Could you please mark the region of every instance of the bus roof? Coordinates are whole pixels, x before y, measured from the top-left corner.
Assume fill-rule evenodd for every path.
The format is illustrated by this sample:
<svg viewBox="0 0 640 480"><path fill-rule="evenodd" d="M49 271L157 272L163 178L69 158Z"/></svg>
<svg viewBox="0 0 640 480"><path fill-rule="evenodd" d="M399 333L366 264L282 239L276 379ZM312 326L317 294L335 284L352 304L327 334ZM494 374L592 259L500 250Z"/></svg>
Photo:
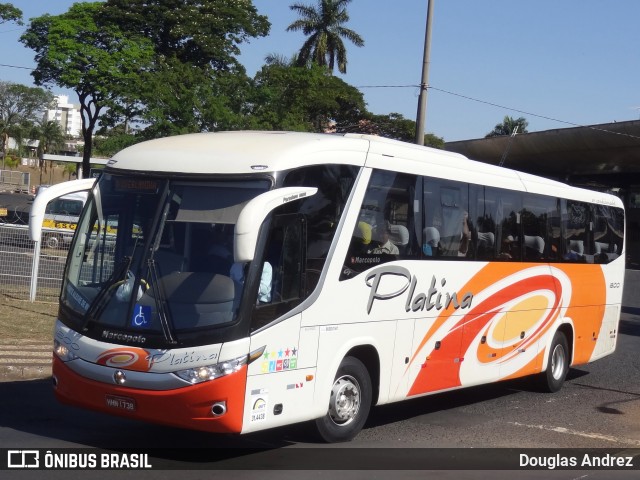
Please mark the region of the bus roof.
<svg viewBox="0 0 640 480"><path fill-rule="evenodd" d="M471 160L459 154L366 134L324 134L293 132L248 131L201 133L175 136L152 140L131 146L116 154L107 164L107 169L155 172L197 174L250 174L280 171L302 166L327 163L363 166L450 179L496 187L561 197L575 200L613 205L622 207L622 202L614 196L589 190L571 187L563 183L497 166Z"/></svg>

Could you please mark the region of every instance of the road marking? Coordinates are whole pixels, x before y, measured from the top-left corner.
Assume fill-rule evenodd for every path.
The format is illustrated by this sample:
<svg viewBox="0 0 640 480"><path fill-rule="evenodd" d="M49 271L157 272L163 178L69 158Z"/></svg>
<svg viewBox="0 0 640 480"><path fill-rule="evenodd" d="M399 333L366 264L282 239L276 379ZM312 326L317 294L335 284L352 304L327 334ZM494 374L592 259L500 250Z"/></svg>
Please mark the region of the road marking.
<svg viewBox="0 0 640 480"><path fill-rule="evenodd" d="M596 433L576 431L563 427L558 427L542 425L530 425L517 422L506 422L512 425L541 430L567 434L593 439L625 444L640 447L640 440L629 439Z"/></svg>

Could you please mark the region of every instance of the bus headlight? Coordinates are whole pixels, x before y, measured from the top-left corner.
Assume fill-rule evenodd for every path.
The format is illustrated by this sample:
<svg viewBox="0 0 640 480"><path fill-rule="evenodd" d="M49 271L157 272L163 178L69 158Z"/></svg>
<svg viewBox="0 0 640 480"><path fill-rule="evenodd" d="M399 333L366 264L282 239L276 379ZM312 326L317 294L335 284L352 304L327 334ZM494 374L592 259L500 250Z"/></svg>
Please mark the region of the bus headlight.
<svg viewBox="0 0 640 480"><path fill-rule="evenodd" d="M175 375L192 384L195 384L216 379L233 373L239 371L248 361L248 355L244 355L239 357L212 365L193 368L174 372Z"/></svg>
<svg viewBox="0 0 640 480"><path fill-rule="evenodd" d="M69 348L58 341L54 339L54 347L53 349L54 353L61 361L66 362L80 358L72 352Z"/></svg>

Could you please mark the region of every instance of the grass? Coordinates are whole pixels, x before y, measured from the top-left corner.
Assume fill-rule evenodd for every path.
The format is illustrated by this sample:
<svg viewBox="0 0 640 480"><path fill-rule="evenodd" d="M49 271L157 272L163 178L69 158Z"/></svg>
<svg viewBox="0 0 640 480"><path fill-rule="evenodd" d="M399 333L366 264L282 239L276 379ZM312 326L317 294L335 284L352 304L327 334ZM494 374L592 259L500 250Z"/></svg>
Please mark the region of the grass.
<svg viewBox="0 0 640 480"><path fill-rule="evenodd" d="M0 293L0 338L5 341L11 339L28 342L52 342L53 328L57 313L58 306L57 302L29 302L9 293Z"/></svg>

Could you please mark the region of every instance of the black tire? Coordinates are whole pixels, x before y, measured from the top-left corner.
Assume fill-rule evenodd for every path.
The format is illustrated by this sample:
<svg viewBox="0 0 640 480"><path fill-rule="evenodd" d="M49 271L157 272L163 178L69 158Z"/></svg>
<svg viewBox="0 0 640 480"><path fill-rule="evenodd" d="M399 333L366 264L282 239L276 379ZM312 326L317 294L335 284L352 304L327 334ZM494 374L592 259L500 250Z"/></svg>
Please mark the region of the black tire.
<svg viewBox="0 0 640 480"><path fill-rule="evenodd" d="M540 386L543 391L552 393L559 391L562 387L569 369L569 352L568 343L566 337L562 332L558 331L555 334L548 353L547 366L546 371L541 373L540 378Z"/></svg>
<svg viewBox="0 0 640 480"><path fill-rule="evenodd" d="M329 443L350 441L361 431L368 416L372 401L372 386L369 372L362 362L354 357L345 357L338 369L331 391L329 407L326 415L315 421L317 430L320 436L324 441Z"/></svg>
<svg viewBox="0 0 640 480"><path fill-rule="evenodd" d="M61 240L59 236L55 234L48 234L45 238L45 245L47 248L54 249L60 248L62 244Z"/></svg>

